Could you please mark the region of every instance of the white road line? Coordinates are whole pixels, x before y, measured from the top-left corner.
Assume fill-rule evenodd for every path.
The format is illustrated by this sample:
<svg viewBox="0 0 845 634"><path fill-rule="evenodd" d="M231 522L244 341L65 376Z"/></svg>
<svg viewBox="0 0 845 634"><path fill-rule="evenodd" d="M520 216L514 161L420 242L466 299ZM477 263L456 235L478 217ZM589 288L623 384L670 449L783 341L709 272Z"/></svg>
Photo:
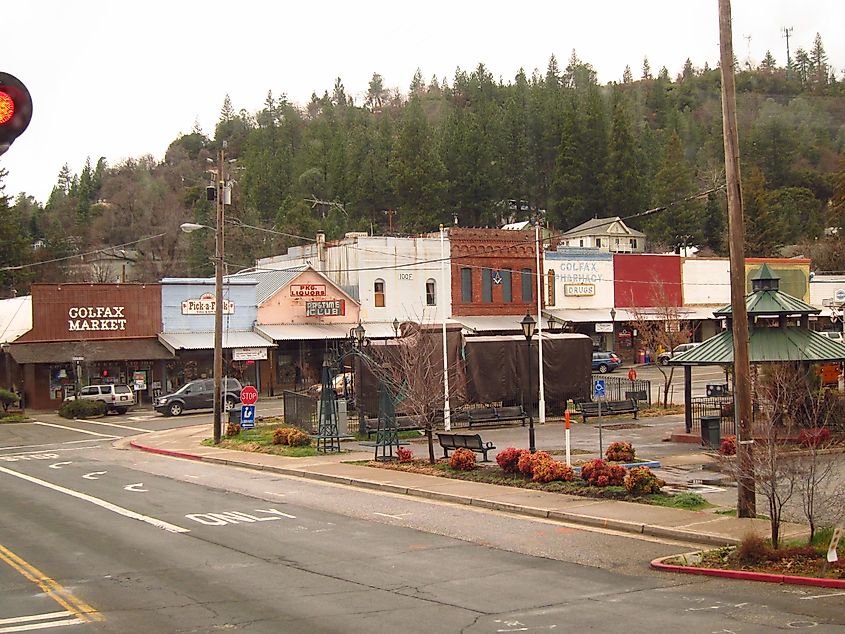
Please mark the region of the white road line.
<svg viewBox="0 0 845 634"><path fill-rule="evenodd" d="M819 595L814 595L810 596L800 597L801 600L809 600L839 596L845 596L845 592L837 592L839 593L834 593Z"/></svg>
<svg viewBox="0 0 845 634"><path fill-rule="evenodd" d="M83 440L68 441L60 443L50 443L30 445L13 446L5 447L0 447L0 451L44 447L56 447L57 445L76 444L83 443L102 442L101 440L95 439L85 439ZM52 449L51 451L61 451L62 449ZM15 455L14 453L9 455Z"/></svg>
<svg viewBox="0 0 845 634"><path fill-rule="evenodd" d="M0 473L4 473L70 496L77 498L128 518L135 519L167 531L177 533L191 532L189 530L152 517L141 514L89 495L48 482L4 467L0 467Z"/></svg>
<svg viewBox="0 0 845 634"><path fill-rule="evenodd" d="M50 423L47 423L38 421L34 421L33 425L34 424L73 431L80 433L104 438L111 439L115 439L122 438L119 436L103 434L96 432Z"/></svg>
<svg viewBox="0 0 845 634"><path fill-rule="evenodd" d="M378 512L374 512L375 515L377 515L390 518L399 520L403 519L403 515L407 515L407 512L406 514L398 515L387 514Z"/></svg>
<svg viewBox="0 0 845 634"><path fill-rule="evenodd" d="M84 622L77 617L65 618L71 616L71 612L67 611L59 611L55 612L0 619L0 626L8 626L6 627L0 627L0 633L4 634L8 633L30 631L61 626L82 624Z"/></svg>
<svg viewBox="0 0 845 634"><path fill-rule="evenodd" d="M0 628L0 634L5 634L19 632L31 631L62 626L83 624L83 622L74 617L75 618L59 621L51 621L43 623L34 623L26 625L15 626Z"/></svg>
<svg viewBox="0 0 845 634"><path fill-rule="evenodd" d="M0 619L0 625L6 625L14 623L18 623L29 622L39 620L50 619L70 616L72 612L66 611L60 611L48 613Z"/></svg>
<svg viewBox="0 0 845 634"><path fill-rule="evenodd" d="M106 426L140 432L145 433L149 433L154 430L143 429L131 426L92 420L86 419L78 419L79 421L91 424Z"/></svg>

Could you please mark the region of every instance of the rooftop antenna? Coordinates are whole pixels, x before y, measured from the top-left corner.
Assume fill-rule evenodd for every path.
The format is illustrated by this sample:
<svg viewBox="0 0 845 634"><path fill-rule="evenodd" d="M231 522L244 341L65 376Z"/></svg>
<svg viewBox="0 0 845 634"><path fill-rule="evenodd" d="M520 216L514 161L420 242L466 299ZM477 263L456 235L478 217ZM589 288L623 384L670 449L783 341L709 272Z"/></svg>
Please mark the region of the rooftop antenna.
<svg viewBox="0 0 845 634"><path fill-rule="evenodd" d="M746 59L745 63L747 68L750 70L752 66L751 63L751 46L752 34L747 34L743 36L747 43L747 52Z"/></svg>
<svg viewBox="0 0 845 634"><path fill-rule="evenodd" d="M786 40L787 60L787 76L791 71L792 67L792 63L790 53L789 43L789 39L793 31L793 27L783 27L782 29L783 33Z"/></svg>

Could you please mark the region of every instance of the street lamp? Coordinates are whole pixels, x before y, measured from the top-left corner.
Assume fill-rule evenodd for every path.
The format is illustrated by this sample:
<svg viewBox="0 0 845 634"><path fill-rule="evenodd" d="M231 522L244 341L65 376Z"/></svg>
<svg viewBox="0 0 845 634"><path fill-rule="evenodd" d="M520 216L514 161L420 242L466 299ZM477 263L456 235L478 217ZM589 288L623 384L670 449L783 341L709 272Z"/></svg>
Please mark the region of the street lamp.
<svg viewBox="0 0 845 634"><path fill-rule="evenodd" d="M355 402L359 421L359 435L364 436L367 432L366 422L365 420L361 397L363 385L361 373L362 365L361 360L364 348L368 343L365 337L366 333L365 329L360 321L357 325L350 330L349 345L352 347L350 352L356 356L354 391ZM342 360L346 353L341 355Z"/></svg>
<svg viewBox="0 0 845 634"><path fill-rule="evenodd" d="M616 312L615 308L610 308L610 314L612 322L611 341L611 351L615 351L615 343L616 345L615 336L615 320Z"/></svg>
<svg viewBox="0 0 845 634"><path fill-rule="evenodd" d="M395 335L397 338L399 335L400 323L398 319L399 318L394 318L392 325Z"/></svg>
<svg viewBox="0 0 845 634"><path fill-rule="evenodd" d="M532 376L531 367L532 363L531 352L531 341L535 331L536 323L530 314L527 312L521 323L522 330L526 339L528 350L528 384L529 402L528 406L529 424L529 451L533 454L536 450L534 429L533 410L532 403L533 399L532 384Z"/></svg>

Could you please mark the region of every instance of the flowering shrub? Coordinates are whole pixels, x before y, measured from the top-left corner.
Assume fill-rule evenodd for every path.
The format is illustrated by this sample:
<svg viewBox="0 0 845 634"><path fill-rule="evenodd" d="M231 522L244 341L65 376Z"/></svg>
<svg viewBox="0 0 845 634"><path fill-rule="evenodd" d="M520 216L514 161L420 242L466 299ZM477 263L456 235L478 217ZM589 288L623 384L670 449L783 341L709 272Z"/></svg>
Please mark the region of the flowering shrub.
<svg viewBox="0 0 845 634"><path fill-rule="evenodd" d="M605 453L606 458L608 461L621 462L632 462L635 458L635 450L630 442L614 442L610 444Z"/></svg>
<svg viewBox="0 0 845 634"><path fill-rule="evenodd" d="M805 447L818 447L827 444L831 436L830 430L824 427L818 428L810 428L802 429L799 435L799 443Z"/></svg>
<svg viewBox="0 0 845 634"><path fill-rule="evenodd" d="M610 465L606 461L599 459L595 459L584 464L581 469L581 475L582 479L592 486L604 487L609 485L618 486L622 486L626 473L626 469L619 465Z"/></svg>
<svg viewBox="0 0 845 634"><path fill-rule="evenodd" d="M648 467L633 467L624 478L624 486L627 491L632 494L640 494L659 493L662 486L666 485L664 480L658 478Z"/></svg>
<svg viewBox="0 0 845 634"><path fill-rule="evenodd" d="M241 432L241 428L240 424L236 423L227 423L226 428L226 436L236 436Z"/></svg>
<svg viewBox="0 0 845 634"><path fill-rule="evenodd" d="M310 437L305 431L294 428L289 430L287 437L287 444L291 446L308 446L312 442Z"/></svg>
<svg viewBox="0 0 845 634"><path fill-rule="evenodd" d="M413 454L412 450L401 446L397 448L397 455L399 463L405 463L412 462L413 458Z"/></svg>
<svg viewBox="0 0 845 634"><path fill-rule="evenodd" d="M553 460L552 456L549 453L540 451L541 452L530 453L530 451L522 450L525 451L520 456L517 464L519 472L528 477L533 477L534 469L535 464L540 461L549 461Z"/></svg>
<svg viewBox="0 0 845 634"><path fill-rule="evenodd" d="M533 460L533 468L532 481L536 482L545 483L555 481L571 481L574 476L574 472L572 468L564 463L554 460L546 452L540 452L542 456Z"/></svg>
<svg viewBox="0 0 845 634"><path fill-rule="evenodd" d="M721 441L719 452L720 454L728 456L736 454L736 437L731 435L724 437Z"/></svg>
<svg viewBox="0 0 845 634"><path fill-rule="evenodd" d="M518 464L521 457L525 454L530 454L529 450L510 447L497 454L496 461L499 466L505 473L512 474L520 472Z"/></svg>
<svg viewBox="0 0 845 634"><path fill-rule="evenodd" d="M288 445L288 434L294 429L287 427L278 427L273 430L272 439L272 443L276 445Z"/></svg>
<svg viewBox="0 0 845 634"><path fill-rule="evenodd" d="M472 450L464 448L459 448L454 451L449 460L449 466L453 469L463 471L468 471L473 470L476 466L476 458L475 454Z"/></svg>

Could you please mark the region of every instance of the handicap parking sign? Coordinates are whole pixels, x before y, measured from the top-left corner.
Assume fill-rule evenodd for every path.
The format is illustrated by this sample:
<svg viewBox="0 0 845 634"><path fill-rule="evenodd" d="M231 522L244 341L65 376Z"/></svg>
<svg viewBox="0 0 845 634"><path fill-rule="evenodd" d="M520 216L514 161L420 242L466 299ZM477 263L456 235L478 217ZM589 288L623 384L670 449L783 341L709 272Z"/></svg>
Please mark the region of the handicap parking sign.
<svg viewBox="0 0 845 634"><path fill-rule="evenodd" d="M255 405L243 405L241 408L241 420L240 424L242 429L253 429L255 424Z"/></svg>
<svg viewBox="0 0 845 634"><path fill-rule="evenodd" d="M605 397L606 393L605 384L605 379L598 379L594 381L594 395L599 398Z"/></svg>

